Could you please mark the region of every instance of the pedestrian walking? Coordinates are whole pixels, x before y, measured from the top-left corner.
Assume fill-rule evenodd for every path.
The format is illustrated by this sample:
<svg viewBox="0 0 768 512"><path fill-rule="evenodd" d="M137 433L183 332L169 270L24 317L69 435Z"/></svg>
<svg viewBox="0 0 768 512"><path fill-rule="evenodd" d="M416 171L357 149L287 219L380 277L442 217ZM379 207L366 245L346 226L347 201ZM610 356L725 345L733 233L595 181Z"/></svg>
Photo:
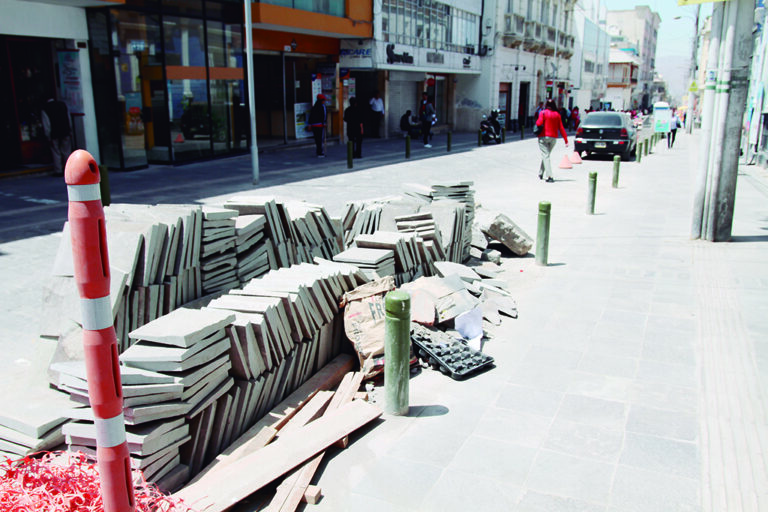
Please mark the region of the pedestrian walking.
<svg viewBox="0 0 768 512"><path fill-rule="evenodd" d="M577 131L580 124L580 116L579 107L575 106L572 111L571 114L571 118L572 126L574 131Z"/></svg>
<svg viewBox="0 0 768 512"><path fill-rule="evenodd" d="M345 109L343 118L346 123L347 129L347 135L349 139L353 144L353 154L354 158L362 158L363 119L357 104L357 99L354 97L349 97L349 106Z"/></svg>
<svg viewBox="0 0 768 512"><path fill-rule="evenodd" d="M316 156L319 158L325 158L325 138L327 115L327 109L325 103L327 99L324 94L318 94L317 99L310 112L308 123L313 135L316 146Z"/></svg>
<svg viewBox="0 0 768 512"><path fill-rule="evenodd" d="M420 118L422 125L422 129L423 143L425 148L430 148L433 146L430 144L431 134L431 128L435 121L435 110L431 99L425 91L422 95L422 102L420 108Z"/></svg>
<svg viewBox="0 0 768 512"><path fill-rule="evenodd" d="M71 138L71 129L69 112L65 103L53 97L46 102L42 108L42 122L45 135L49 143L53 161L54 176L63 176L66 162L72 151Z"/></svg>
<svg viewBox="0 0 768 512"><path fill-rule="evenodd" d="M372 113L372 137L380 138L381 125L384 117L384 106L383 101L380 97L379 90L373 92L373 96L370 100L369 103Z"/></svg>
<svg viewBox="0 0 768 512"><path fill-rule="evenodd" d="M672 115L670 121L670 130L667 134L668 149L672 148L675 142L677 129L681 127L682 125L681 121L677 114L676 110L672 110Z"/></svg>
<svg viewBox="0 0 768 512"><path fill-rule="evenodd" d="M546 108L542 110L536 123L539 128L538 135L538 142L542 159L538 175L540 179L545 179L546 182L554 182L551 169L550 155L555 146L558 135L561 134L567 148L568 142L567 135L563 125L561 116L554 101L550 99L546 103Z"/></svg>

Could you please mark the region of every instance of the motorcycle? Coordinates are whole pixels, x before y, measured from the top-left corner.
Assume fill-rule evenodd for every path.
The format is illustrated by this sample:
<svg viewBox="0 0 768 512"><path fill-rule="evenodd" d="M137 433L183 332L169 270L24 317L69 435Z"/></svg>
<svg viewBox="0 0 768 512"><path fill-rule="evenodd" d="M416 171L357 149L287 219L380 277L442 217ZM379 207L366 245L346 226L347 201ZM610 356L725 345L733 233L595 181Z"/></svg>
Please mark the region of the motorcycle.
<svg viewBox="0 0 768 512"><path fill-rule="evenodd" d="M483 118L480 124L480 129L482 136L482 140L484 144L490 144L492 143L501 144L501 135L499 131L494 127L494 123L488 119L484 114Z"/></svg>

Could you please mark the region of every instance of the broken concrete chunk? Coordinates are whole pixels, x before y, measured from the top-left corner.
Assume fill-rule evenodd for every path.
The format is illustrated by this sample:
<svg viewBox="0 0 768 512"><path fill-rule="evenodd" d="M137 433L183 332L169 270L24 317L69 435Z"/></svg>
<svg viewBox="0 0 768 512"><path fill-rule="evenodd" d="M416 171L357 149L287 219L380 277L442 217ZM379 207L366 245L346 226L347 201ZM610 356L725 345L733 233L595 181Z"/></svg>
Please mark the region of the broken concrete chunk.
<svg viewBox="0 0 768 512"><path fill-rule="evenodd" d="M481 259L485 261L489 261L498 265L502 264L501 263L501 254L499 251L492 249L487 249L481 254Z"/></svg>
<svg viewBox="0 0 768 512"><path fill-rule="evenodd" d="M480 230L489 237L500 242L514 253L520 256L524 256L529 252L533 245L533 239L508 217L500 213L489 215L482 215L482 221L478 215L478 222Z"/></svg>
<svg viewBox="0 0 768 512"><path fill-rule="evenodd" d="M480 276L471 268L461 264L447 261L439 261L434 263L434 265L437 270L440 277L447 277L453 274L458 275L463 281L470 282L476 281L480 279Z"/></svg>
<svg viewBox="0 0 768 512"><path fill-rule="evenodd" d="M485 234L481 230L478 224L473 224L471 234L471 246L480 249L481 251L486 249L488 246L488 240Z"/></svg>

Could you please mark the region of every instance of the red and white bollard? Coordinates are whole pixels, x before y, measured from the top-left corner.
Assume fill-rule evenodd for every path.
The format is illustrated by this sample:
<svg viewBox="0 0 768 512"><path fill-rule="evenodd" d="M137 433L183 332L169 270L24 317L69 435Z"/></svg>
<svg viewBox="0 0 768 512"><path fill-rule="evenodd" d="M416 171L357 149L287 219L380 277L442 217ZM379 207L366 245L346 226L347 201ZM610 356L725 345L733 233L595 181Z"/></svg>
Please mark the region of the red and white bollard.
<svg viewBox="0 0 768 512"><path fill-rule="evenodd" d="M100 176L97 164L88 151L76 150L68 159L65 170L69 201L68 213L74 264L74 274L81 300L84 349L90 403L94 413L97 436L97 462L99 470L102 499L105 512L133 511L135 506L128 448L126 438L123 411L123 400L116 339L110 302L110 272L104 214L99 187Z"/></svg>

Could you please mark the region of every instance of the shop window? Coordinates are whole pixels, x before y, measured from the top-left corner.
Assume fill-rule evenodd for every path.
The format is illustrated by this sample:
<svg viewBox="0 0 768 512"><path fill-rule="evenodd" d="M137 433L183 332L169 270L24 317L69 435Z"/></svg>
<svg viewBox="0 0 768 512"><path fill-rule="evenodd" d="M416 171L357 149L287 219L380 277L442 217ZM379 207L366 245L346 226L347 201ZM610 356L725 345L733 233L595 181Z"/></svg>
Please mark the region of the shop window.
<svg viewBox="0 0 768 512"><path fill-rule="evenodd" d="M345 0L259 0L263 3L282 6L296 9L343 17L345 14Z"/></svg>

